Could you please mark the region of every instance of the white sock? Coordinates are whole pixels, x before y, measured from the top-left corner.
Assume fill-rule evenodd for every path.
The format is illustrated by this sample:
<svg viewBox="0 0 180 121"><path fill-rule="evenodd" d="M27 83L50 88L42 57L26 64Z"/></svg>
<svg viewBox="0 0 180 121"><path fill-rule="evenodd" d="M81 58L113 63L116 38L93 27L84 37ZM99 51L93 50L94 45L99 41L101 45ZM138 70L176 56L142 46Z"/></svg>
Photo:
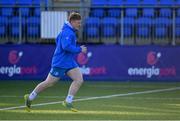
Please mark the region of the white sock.
<svg viewBox="0 0 180 121"><path fill-rule="evenodd" d="M69 94L66 98L66 102L68 103L72 103L74 96L70 95Z"/></svg>
<svg viewBox="0 0 180 121"><path fill-rule="evenodd" d="M29 100L31 101L35 99L37 95L38 94L34 91L30 93L32 94L29 95Z"/></svg>

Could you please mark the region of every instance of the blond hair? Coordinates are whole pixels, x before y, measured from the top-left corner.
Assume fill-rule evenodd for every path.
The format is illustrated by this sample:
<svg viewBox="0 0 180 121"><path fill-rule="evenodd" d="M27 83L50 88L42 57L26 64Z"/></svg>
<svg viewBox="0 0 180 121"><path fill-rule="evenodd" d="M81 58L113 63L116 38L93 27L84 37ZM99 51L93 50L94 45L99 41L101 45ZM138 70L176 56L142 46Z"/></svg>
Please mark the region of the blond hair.
<svg viewBox="0 0 180 121"><path fill-rule="evenodd" d="M68 19L70 23L72 20L81 20L81 15L80 14L76 12L72 12L72 14L71 12Z"/></svg>

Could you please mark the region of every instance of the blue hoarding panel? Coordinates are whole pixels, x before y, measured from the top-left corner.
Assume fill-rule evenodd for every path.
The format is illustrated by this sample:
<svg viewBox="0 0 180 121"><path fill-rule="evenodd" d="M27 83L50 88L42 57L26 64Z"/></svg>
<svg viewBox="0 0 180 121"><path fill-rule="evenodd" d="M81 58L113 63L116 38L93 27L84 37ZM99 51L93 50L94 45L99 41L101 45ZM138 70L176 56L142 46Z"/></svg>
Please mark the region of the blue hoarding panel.
<svg viewBox="0 0 180 121"><path fill-rule="evenodd" d="M107 45L98 45L96 46L88 46L88 53L86 54L80 53L75 57L86 80L90 79L91 80L173 80L180 81L180 47L172 46L160 47L162 46L129 46ZM0 80L32 80L45 79L50 69L51 63L51 59L53 55L55 49L55 45L0 45Z"/></svg>

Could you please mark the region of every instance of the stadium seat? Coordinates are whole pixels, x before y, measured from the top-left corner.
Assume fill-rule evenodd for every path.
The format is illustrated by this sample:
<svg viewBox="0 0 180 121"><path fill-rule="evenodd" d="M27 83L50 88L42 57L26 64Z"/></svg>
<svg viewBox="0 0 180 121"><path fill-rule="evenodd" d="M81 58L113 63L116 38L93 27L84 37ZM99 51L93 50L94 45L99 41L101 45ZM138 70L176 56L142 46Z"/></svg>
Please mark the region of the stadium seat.
<svg viewBox="0 0 180 121"><path fill-rule="evenodd" d="M33 5L38 6L42 6L47 7L48 5L48 0L33 0Z"/></svg>
<svg viewBox="0 0 180 121"><path fill-rule="evenodd" d="M108 5L108 0L91 0L91 5L94 6L104 6Z"/></svg>
<svg viewBox="0 0 180 121"><path fill-rule="evenodd" d="M90 17L86 19L84 28L86 36L89 37L99 37L99 31L100 23L100 19L95 17Z"/></svg>
<svg viewBox="0 0 180 121"><path fill-rule="evenodd" d="M24 17L19 18L19 16L15 16L13 17L9 20L9 24L12 26L19 26L20 22L22 23L22 26L25 26L26 20Z"/></svg>
<svg viewBox="0 0 180 121"><path fill-rule="evenodd" d="M21 30L24 31L25 25L25 18L24 17L20 18L18 17L20 16L14 16L16 17L12 17L9 21L9 23L11 30L10 28L11 32L11 35L14 36L18 37L20 33L20 27L19 29L20 25L20 21L21 23L21 28L22 26Z"/></svg>
<svg viewBox="0 0 180 121"><path fill-rule="evenodd" d="M2 10L2 16L12 16L13 14L13 8L2 8L1 12Z"/></svg>
<svg viewBox="0 0 180 121"><path fill-rule="evenodd" d="M105 11L106 10L102 9L98 8L100 9L95 9L91 10L91 16L94 17L103 17L105 15Z"/></svg>
<svg viewBox="0 0 180 121"><path fill-rule="evenodd" d="M32 5L33 0L17 0L17 4L20 5ZM35 0L35 1L36 1L37 0Z"/></svg>
<svg viewBox="0 0 180 121"><path fill-rule="evenodd" d="M8 22L8 17L2 16L0 16L0 36L5 36L6 34Z"/></svg>
<svg viewBox="0 0 180 121"><path fill-rule="evenodd" d="M163 17L171 17L172 16L172 12L171 9L167 8L163 8L161 9L160 10L160 16Z"/></svg>
<svg viewBox="0 0 180 121"><path fill-rule="evenodd" d="M19 14L21 11L21 15L25 17L28 17L29 16L29 12L30 12L29 8L19 8Z"/></svg>
<svg viewBox="0 0 180 121"><path fill-rule="evenodd" d="M180 27L176 27L175 32L175 36L179 38L180 38Z"/></svg>
<svg viewBox="0 0 180 121"><path fill-rule="evenodd" d="M102 30L102 37L116 37L116 29L112 26L104 26L104 28Z"/></svg>
<svg viewBox="0 0 180 121"><path fill-rule="evenodd" d="M6 27L4 25L0 25L0 37L3 36L5 36L6 31Z"/></svg>
<svg viewBox="0 0 180 121"><path fill-rule="evenodd" d="M167 18L159 17L160 18L156 18L154 21L155 31L155 37L164 37L162 38L167 37L168 37L169 34L168 31L171 24L171 19Z"/></svg>
<svg viewBox="0 0 180 121"><path fill-rule="evenodd" d="M180 5L180 0L176 0L175 5L178 6Z"/></svg>
<svg viewBox="0 0 180 121"><path fill-rule="evenodd" d="M8 17L2 16L0 16L0 25L4 25L2 26L6 25L4 26L8 25Z"/></svg>
<svg viewBox="0 0 180 121"><path fill-rule="evenodd" d="M177 10L177 17L180 17L180 8L178 9Z"/></svg>
<svg viewBox="0 0 180 121"><path fill-rule="evenodd" d="M40 5L41 4L41 0L33 0L33 4L36 5Z"/></svg>
<svg viewBox="0 0 180 121"><path fill-rule="evenodd" d="M154 17L155 11L153 8L144 8L143 11L143 17Z"/></svg>
<svg viewBox="0 0 180 121"><path fill-rule="evenodd" d="M155 37L162 38L167 37L167 35L168 31L166 30L169 30L164 27L156 27L155 30Z"/></svg>
<svg viewBox="0 0 180 121"><path fill-rule="evenodd" d="M109 6L122 6L124 3L124 1L122 0L109 0L108 3ZM97 0L97 1L98 1L99 0Z"/></svg>
<svg viewBox="0 0 180 121"><path fill-rule="evenodd" d="M11 35L17 37L19 36L20 32L19 26L12 26L11 29Z"/></svg>
<svg viewBox="0 0 180 121"><path fill-rule="evenodd" d="M156 6L158 4L158 0L142 0L141 5L147 5Z"/></svg>
<svg viewBox="0 0 180 121"><path fill-rule="evenodd" d="M137 5L135 6L140 5L141 1L142 0L126 0L125 2L124 0L124 5L128 6Z"/></svg>
<svg viewBox="0 0 180 121"><path fill-rule="evenodd" d="M36 37L40 35L39 33L40 27L40 18L38 17L29 17L29 19L28 17L26 21L27 27L27 35L32 37Z"/></svg>
<svg viewBox="0 0 180 121"><path fill-rule="evenodd" d="M0 5L15 5L16 4L16 0L0 0Z"/></svg>
<svg viewBox="0 0 180 121"><path fill-rule="evenodd" d="M116 18L110 17L105 17L107 18L103 18L101 22L102 34L103 37L115 37L117 32L117 30L118 20Z"/></svg>
<svg viewBox="0 0 180 121"><path fill-rule="evenodd" d="M175 23L176 21L175 26L175 35L176 37L180 37L180 17L176 18L176 19Z"/></svg>
<svg viewBox="0 0 180 121"><path fill-rule="evenodd" d="M85 22L85 26L87 27L94 26L99 27L100 25L100 19L97 17L90 17L86 19Z"/></svg>
<svg viewBox="0 0 180 121"><path fill-rule="evenodd" d="M39 26L40 24L40 18L38 17L29 17L29 19L28 17L26 21L27 25L28 26Z"/></svg>
<svg viewBox="0 0 180 121"><path fill-rule="evenodd" d="M150 37L152 23L152 19L150 18L144 17L140 17L142 18L138 18L136 21L136 29L137 31L136 32L137 36L144 37Z"/></svg>
<svg viewBox="0 0 180 121"><path fill-rule="evenodd" d="M116 8L112 9L109 9L108 12L108 16L111 17L121 17L121 10L119 9L114 9Z"/></svg>
<svg viewBox="0 0 180 121"><path fill-rule="evenodd" d="M41 13L40 8L35 8L34 11L34 16L40 16Z"/></svg>
<svg viewBox="0 0 180 121"><path fill-rule="evenodd" d="M27 35L32 37L36 37L39 36L40 31L39 33L39 27L37 26L30 26L28 27L27 28Z"/></svg>
<svg viewBox="0 0 180 121"><path fill-rule="evenodd" d="M132 37L133 33L134 33L135 19L131 17L126 17L123 19L124 23L123 21L124 25L124 37Z"/></svg>
<svg viewBox="0 0 180 121"><path fill-rule="evenodd" d="M159 5L163 6L167 6L174 5L174 0L160 0L159 3Z"/></svg>
<svg viewBox="0 0 180 121"><path fill-rule="evenodd" d="M155 26L169 26L171 23L171 19L163 17L157 17L159 18L155 18L154 21Z"/></svg>
<svg viewBox="0 0 180 121"><path fill-rule="evenodd" d="M138 12L137 8L127 8L126 11L126 17L137 17L138 13Z"/></svg>
<svg viewBox="0 0 180 121"><path fill-rule="evenodd" d="M85 29L86 33L87 38L88 37L95 38L99 37L99 28L94 26L90 26L89 28Z"/></svg>
<svg viewBox="0 0 180 121"><path fill-rule="evenodd" d="M118 23L118 19L117 19L114 17L106 17L104 18L103 18L101 22L102 26L116 26Z"/></svg>

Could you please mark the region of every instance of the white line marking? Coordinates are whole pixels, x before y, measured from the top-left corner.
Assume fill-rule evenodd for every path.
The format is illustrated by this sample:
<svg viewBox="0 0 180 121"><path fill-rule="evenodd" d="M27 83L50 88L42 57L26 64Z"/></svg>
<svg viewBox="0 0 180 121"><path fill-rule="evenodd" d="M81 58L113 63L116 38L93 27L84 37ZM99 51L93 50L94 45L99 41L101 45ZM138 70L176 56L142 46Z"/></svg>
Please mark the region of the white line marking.
<svg viewBox="0 0 180 121"><path fill-rule="evenodd" d="M65 98L67 96L38 96L38 98L48 98L52 99L57 98ZM0 98L23 98L23 96L7 95L1 95ZM76 98L86 98L91 96L76 96Z"/></svg>
<svg viewBox="0 0 180 121"><path fill-rule="evenodd" d="M139 99L154 100L180 100L180 97L123 97L123 99L129 99L130 100ZM38 98L42 98L41 99L43 98L48 99L59 99L67 97L65 96L38 96ZM8 95L0 95L0 98L23 98L23 96ZM77 99L82 98L88 98L93 96L76 96L76 99L79 98Z"/></svg>
<svg viewBox="0 0 180 121"><path fill-rule="evenodd" d="M180 87L173 87L175 88L160 89L155 90L151 90L139 92L134 92L123 94L118 94L103 96L90 97L88 98L76 99L73 101L84 101L89 100L102 99L116 97L128 96L133 95L143 94L147 94L161 92L171 91L178 90L180 89ZM41 106L55 104L63 103L61 102L63 101L58 101L57 102L53 102L43 103L31 105L34 107L39 106ZM0 111L7 110L16 109L20 109L26 107L24 106L17 106L15 107L1 108Z"/></svg>

